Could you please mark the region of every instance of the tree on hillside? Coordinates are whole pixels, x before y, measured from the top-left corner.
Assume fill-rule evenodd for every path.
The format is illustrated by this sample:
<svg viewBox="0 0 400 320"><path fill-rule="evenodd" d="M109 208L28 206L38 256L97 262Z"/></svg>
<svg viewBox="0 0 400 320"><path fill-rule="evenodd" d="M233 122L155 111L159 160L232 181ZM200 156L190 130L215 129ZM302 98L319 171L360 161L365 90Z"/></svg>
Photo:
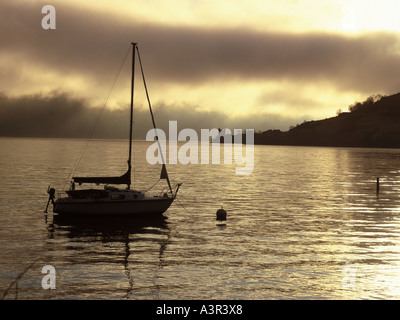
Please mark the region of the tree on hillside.
<svg viewBox="0 0 400 320"><path fill-rule="evenodd" d="M360 103L361 102L356 102L348 107L348 109L351 113L352 112L356 111L364 107L369 106L381 100L384 97L380 94L376 94L378 95L372 95L365 100L364 102Z"/></svg>

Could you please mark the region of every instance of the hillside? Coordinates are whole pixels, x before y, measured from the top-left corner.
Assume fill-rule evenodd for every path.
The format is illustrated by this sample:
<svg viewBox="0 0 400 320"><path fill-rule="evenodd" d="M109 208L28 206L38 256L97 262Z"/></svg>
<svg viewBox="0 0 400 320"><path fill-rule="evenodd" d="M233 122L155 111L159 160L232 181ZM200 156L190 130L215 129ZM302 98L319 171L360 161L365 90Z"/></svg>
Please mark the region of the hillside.
<svg viewBox="0 0 400 320"><path fill-rule="evenodd" d="M350 112L344 112L335 117L322 120L312 121L308 121L285 132L278 130L270 130L260 133L255 134L255 144L278 145L328 146L345 147L365 147L400 148L400 93L383 97L379 96L375 97L371 97L362 103L357 103L350 107Z"/></svg>

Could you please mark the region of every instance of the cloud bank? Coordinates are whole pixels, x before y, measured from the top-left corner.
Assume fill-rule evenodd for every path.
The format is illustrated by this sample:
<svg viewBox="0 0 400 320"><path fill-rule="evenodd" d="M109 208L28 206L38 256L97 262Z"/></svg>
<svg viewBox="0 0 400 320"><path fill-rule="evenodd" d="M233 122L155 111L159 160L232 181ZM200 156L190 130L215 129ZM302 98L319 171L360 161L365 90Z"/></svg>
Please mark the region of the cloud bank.
<svg viewBox="0 0 400 320"><path fill-rule="evenodd" d="M102 13L89 13L73 7L57 7L57 29L53 31L45 31L40 26L40 6L13 3L1 4L1 35L2 45L0 51L3 59L22 58L21 63L39 64L44 68L57 70L65 75L77 73L99 80L114 73L117 64L131 41L138 41L145 56L148 71L156 80L189 83L197 83L218 78L236 78L244 80L259 79L270 79L274 80L291 78L300 81L327 81L337 87L349 87L367 91L399 87L398 72L400 65L400 41L398 33L378 32L354 36L347 36L340 34L316 33L295 34L241 29L210 29L189 27L185 28L143 23L134 20L122 21Z"/></svg>
<svg viewBox="0 0 400 320"><path fill-rule="evenodd" d="M50 31L41 29L41 6L36 2L2 2L0 6L0 87L3 93L0 111L10 117L12 112L21 120L30 109L21 109L20 102L29 98L36 111L32 115L40 122L37 111L41 110L42 121L49 122L48 111L55 120L65 119L70 127L53 127L49 123L46 133L52 132L56 137L61 132L79 132L93 105L99 104L95 97L103 98L112 77L132 41L139 43L144 62L146 74L151 80L151 87L160 88L156 105L163 119L175 120L174 115L181 118L184 126L198 128L198 118L205 122L201 127L251 127L261 130L276 128L284 129L303 120L318 109L328 108L323 105L319 106L327 87L332 93L326 100L332 99L332 95L358 93L347 105L357 100L375 93L387 94L397 92L400 85L400 46L398 33L383 32L349 35L322 32L298 33L252 30L244 28L216 28L172 26L140 21L133 16L129 18L96 11L89 11L65 4L57 5L57 29ZM240 91L249 82L258 88L249 94L243 92L241 101L230 101L228 105L212 105L219 95L226 95L228 100L231 93ZM225 110L234 109L235 103L245 110L240 119L231 117ZM202 89L216 87L213 98L205 91L199 94L200 98L188 98ZM106 111L108 116L116 121L125 110ZM337 109L346 107L327 100L332 116ZM1 119L5 126L1 128L3 135L13 129ZM123 73L121 81L129 84L129 73ZM274 104L280 105L281 115L271 109ZM126 97L116 103L125 107ZM276 89L272 91L267 88L272 82ZM315 88L305 94L304 87ZM68 94L54 94L54 89ZM36 132L42 134L42 127L38 126ZM5 105L19 105L11 109ZM60 99L56 104L52 99Z"/></svg>
<svg viewBox="0 0 400 320"><path fill-rule="evenodd" d="M67 93L54 92L50 95L31 95L16 97L9 97L0 93L0 136L26 137L87 138L104 138L127 139L129 135L129 107L112 110L89 106L85 100L71 97ZM257 128L261 131L265 126L274 128L278 125L288 126L293 123L294 119L288 119L278 115L266 114L261 118L246 117L238 119L229 117L219 112L194 111L190 106L182 106L178 108L164 105L154 110L157 127L162 128L168 136L169 121L177 121L179 131L185 128L191 128L200 133L200 129L224 128L237 129ZM142 107L134 110L134 139L145 139L147 132L153 127L148 109Z"/></svg>

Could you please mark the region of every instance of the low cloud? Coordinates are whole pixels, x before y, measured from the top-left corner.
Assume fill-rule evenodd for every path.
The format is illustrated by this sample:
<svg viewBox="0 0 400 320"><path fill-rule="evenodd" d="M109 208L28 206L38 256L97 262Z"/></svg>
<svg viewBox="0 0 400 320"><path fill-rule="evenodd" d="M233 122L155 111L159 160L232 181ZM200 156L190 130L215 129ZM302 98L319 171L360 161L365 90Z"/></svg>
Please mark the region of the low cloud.
<svg viewBox="0 0 400 320"><path fill-rule="evenodd" d="M98 138L127 138L129 133L129 107L121 109L110 110L106 108L93 107L87 104L86 100L70 97L67 93L54 92L50 95L45 96L40 94L15 97L9 97L4 94L0 94L0 136L25 137L23 136L37 137ZM192 128L198 132L202 129L208 129L217 128L266 130L271 128L278 129L285 129L301 120L265 113L258 117L250 116L237 118L229 117L216 111L209 112L196 110L192 105L178 106L157 105L154 109L157 127L162 128L168 135L169 121L177 121L179 131L185 128ZM139 139L145 139L147 132L153 127L148 109L141 107L134 110L134 138Z"/></svg>

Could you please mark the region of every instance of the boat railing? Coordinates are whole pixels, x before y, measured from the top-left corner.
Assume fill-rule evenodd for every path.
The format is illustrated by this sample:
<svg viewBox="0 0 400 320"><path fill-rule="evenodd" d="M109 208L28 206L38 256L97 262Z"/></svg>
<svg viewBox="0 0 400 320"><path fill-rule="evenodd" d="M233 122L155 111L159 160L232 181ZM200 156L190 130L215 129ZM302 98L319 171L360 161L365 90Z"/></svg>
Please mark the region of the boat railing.
<svg viewBox="0 0 400 320"><path fill-rule="evenodd" d="M177 183L175 187L175 191L172 190L168 187L163 188L159 194L160 197L170 197L175 198L182 183Z"/></svg>

